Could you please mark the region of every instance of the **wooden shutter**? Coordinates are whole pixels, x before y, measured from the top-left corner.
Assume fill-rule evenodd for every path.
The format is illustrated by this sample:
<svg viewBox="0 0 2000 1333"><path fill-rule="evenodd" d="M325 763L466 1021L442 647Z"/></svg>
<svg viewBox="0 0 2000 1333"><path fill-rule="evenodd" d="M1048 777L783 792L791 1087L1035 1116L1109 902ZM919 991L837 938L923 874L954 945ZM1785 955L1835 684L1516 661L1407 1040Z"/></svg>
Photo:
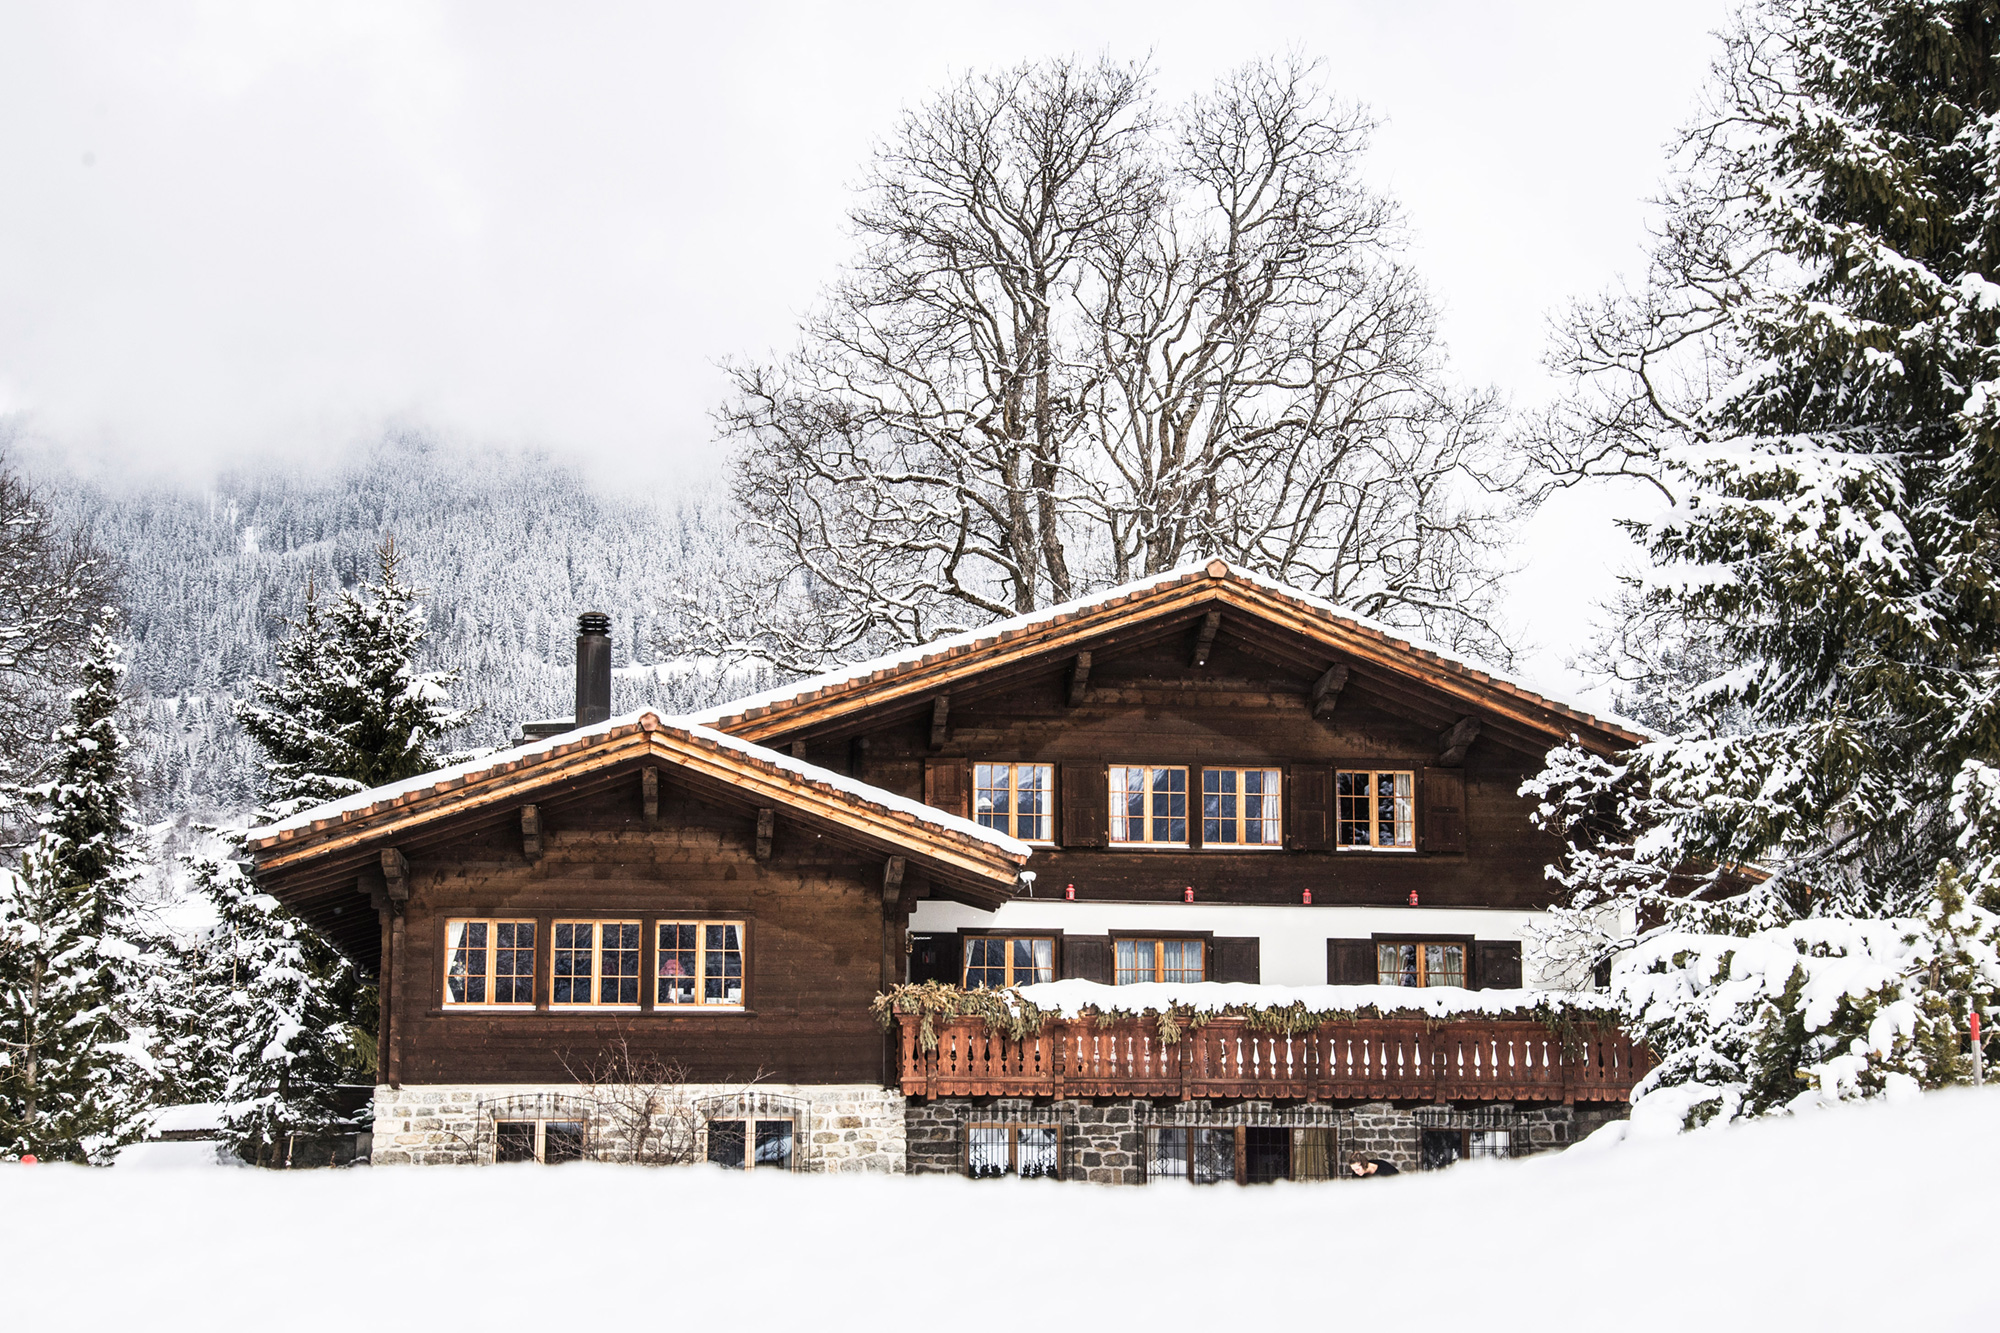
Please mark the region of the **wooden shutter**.
<svg viewBox="0 0 2000 1333"><path fill-rule="evenodd" d="M1377 982L1376 949L1372 939L1328 939L1328 985L1371 985Z"/></svg>
<svg viewBox="0 0 2000 1333"><path fill-rule="evenodd" d="M1064 847L1102 847L1106 845L1108 820L1108 795L1106 769L1100 764L1061 765L1059 779L1062 820L1061 841Z"/></svg>
<svg viewBox="0 0 2000 1333"><path fill-rule="evenodd" d="M1332 801L1331 796L1331 771L1325 767L1293 766L1287 773L1286 786L1289 796L1287 845L1296 850L1328 850L1331 846Z"/></svg>
<svg viewBox="0 0 2000 1333"><path fill-rule="evenodd" d="M1109 936L1086 936L1065 934L1060 941L1061 961L1060 975L1065 979L1079 979L1110 984L1114 980L1112 943Z"/></svg>
<svg viewBox="0 0 2000 1333"><path fill-rule="evenodd" d="M1422 772L1422 847L1426 853L1463 853L1466 849L1466 833L1464 776L1461 770L1430 767Z"/></svg>
<svg viewBox="0 0 2000 1333"><path fill-rule="evenodd" d="M961 817L970 818L970 775L969 764L965 759L926 759L924 767L924 800L926 804Z"/></svg>
<svg viewBox="0 0 2000 1333"><path fill-rule="evenodd" d="M1210 981L1258 983L1261 978L1261 940L1257 937L1215 937L1209 942L1212 955L1207 974Z"/></svg>
<svg viewBox="0 0 2000 1333"><path fill-rule="evenodd" d="M1475 961L1474 989L1506 989L1519 988L1522 983L1522 946L1520 941L1480 941L1474 945Z"/></svg>

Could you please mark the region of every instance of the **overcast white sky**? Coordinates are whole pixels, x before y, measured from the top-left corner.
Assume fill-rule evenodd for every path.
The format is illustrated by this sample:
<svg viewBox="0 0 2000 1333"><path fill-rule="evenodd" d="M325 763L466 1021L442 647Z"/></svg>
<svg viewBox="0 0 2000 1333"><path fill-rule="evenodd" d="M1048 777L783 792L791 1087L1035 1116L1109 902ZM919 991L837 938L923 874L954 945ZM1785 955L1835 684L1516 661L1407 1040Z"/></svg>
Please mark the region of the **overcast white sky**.
<svg viewBox="0 0 2000 1333"><path fill-rule="evenodd" d="M1291 47L1324 60L1327 83L1383 117L1371 174L1405 203L1461 374L1529 403L1547 390L1538 365L1547 313L1637 267L1647 197L1661 174L1664 142L1690 109L1727 10L1723 0L1081 4L105 4L0 0L0 408L29 439L79 459L198 476L245 452L325 458L397 419L473 440L543 445L641 485L674 487L714 466L708 415L720 393L719 357L778 347L849 249L842 216L870 145L897 113L957 72L1061 52L1150 58L1170 98L1247 59ZM1568 604L1606 556L1604 499L1564 504L1536 524L1515 616L1552 664L1578 629Z"/></svg>

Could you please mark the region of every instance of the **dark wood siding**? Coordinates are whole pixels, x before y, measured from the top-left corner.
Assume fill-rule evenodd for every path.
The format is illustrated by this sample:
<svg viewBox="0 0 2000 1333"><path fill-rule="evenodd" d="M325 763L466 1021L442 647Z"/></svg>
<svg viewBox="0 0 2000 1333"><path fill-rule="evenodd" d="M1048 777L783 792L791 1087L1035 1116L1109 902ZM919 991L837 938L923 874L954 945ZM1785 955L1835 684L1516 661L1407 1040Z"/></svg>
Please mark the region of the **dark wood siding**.
<svg viewBox="0 0 2000 1333"><path fill-rule="evenodd" d="M549 801L543 855L530 866L492 846L444 844L413 863L394 1009L401 1077L407 1083L564 1082L622 1038L634 1056L684 1066L695 1082L873 1082L884 1076L884 1040L867 1009L878 988L884 943L881 862L828 850L827 842L777 820L771 859L754 858L754 818L664 793L657 828L636 827L623 811L602 811L580 802ZM546 1004L550 924L556 918L739 919L746 922L746 1013L485 1011L442 1006L445 924L450 917L528 917L538 921L538 993Z"/></svg>

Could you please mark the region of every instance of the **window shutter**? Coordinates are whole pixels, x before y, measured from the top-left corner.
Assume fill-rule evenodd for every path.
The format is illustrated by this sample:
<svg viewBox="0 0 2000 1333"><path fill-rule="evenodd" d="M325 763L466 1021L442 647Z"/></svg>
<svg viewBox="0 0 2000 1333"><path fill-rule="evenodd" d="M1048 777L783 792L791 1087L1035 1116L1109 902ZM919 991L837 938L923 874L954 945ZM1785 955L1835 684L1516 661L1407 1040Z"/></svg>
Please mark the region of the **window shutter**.
<svg viewBox="0 0 2000 1333"><path fill-rule="evenodd" d="M1475 944L1475 989L1506 989L1519 988L1522 984L1522 946L1520 941L1480 941Z"/></svg>
<svg viewBox="0 0 2000 1333"><path fill-rule="evenodd" d="M1370 939L1329 939L1327 973L1329 985L1361 985L1376 984L1377 978L1374 941Z"/></svg>
<svg viewBox="0 0 2000 1333"><path fill-rule="evenodd" d="M1287 845L1296 850L1328 850L1331 846L1331 770L1322 767L1294 766L1287 772L1286 787L1289 794Z"/></svg>
<svg viewBox="0 0 2000 1333"><path fill-rule="evenodd" d="M1463 853L1466 849L1466 834L1464 776L1461 770L1432 767L1424 770L1422 776L1423 850L1428 853Z"/></svg>
<svg viewBox="0 0 2000 1333"><path fill-rule="evenodd" d="M1109 984L1114 980L1112 942L1109 936L1085 936L1065 934L1060 941L1061 961L1060 975L1065 979L1078 979Z"/></svg>
<svg viewBox="0 0 2000 1333"><path fill-rule="evenodd" d="M1212 955L1207 979L1220 982L1241 982L1257 984L1261 977L1261 940L1257 937L1215 937L1209 942Z"/></svg>
<svg viewBox="0 0 2000 1333"><path fill-rule="evenodd" d="M1066 847L1101 847L1106 845L1108 818L1108 795L1106 769L1100 764L1061 765L1059 780L1062 821L1062 845Z"/></svg>
<svg viewBox="0 0 2000 1333"><path fill-rule="evenodd" d="M925 761L924 774L924 802L933 807L961 817L970 818L970 778L968 761L962 759L934 759Z"/></svg>

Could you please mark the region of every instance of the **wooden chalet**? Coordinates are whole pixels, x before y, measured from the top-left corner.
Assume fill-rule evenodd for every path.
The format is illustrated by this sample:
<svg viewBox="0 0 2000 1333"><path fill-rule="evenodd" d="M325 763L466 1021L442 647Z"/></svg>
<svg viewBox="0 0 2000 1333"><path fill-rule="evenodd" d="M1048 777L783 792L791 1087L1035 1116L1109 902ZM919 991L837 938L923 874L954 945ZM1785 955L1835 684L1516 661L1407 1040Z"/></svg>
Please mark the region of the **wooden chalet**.
<svg viewBox="0 0 2000 1333"><path fill-rule="evenodd" d="M576 726L487 759L328 805L252 835L257 880L381 978L383 1024L375 1147L378 1162L605 1156L608 1086L664 1088L698 1112L694 1154L736 1165L1074 1175L1107 1181L1330 1175L1351 1150L1404 1164L1551 1145L1618 1111L1642 1058L1613 1033L1581 1039L1505 1011L1443 1024L1384 1016L1275 1039L1223 1018L1166 1043L1142 1020L1056 1024L1040 1038L1009 1043L975 1020L923 1035L912 1018L885 1039L868 1012L877 992L906 980L984 986L1252 983L1286 987L1566 988L1588 978L1522 976L1522 933L1548 905L1552 841L1534 831L1520 785L1566 739L1610 754L1642 736L1430 650L1297 591L1213 561L686 718L608 717L608 645L601 616L583 625Z"/></svg>

